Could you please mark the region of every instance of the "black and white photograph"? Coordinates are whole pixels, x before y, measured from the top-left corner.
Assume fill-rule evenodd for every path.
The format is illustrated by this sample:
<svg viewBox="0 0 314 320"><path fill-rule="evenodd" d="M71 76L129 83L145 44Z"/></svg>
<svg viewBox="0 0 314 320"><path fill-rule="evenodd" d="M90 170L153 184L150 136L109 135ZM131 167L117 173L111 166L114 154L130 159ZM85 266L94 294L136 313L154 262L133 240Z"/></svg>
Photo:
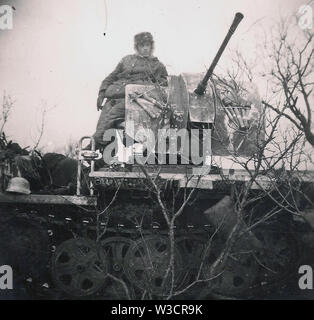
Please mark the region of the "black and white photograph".
<svg viewBox="0 0 314 320"><path fill-rule="evenodd" d="M168 314L204 315L207 311L198 301L237 300L314 300L314 234L314 48L314 0L219 0L0 0L0 300L97 300L111 302L110 315L145 317ZM150 300L156 301L153 307L146 305Z"/></svg>

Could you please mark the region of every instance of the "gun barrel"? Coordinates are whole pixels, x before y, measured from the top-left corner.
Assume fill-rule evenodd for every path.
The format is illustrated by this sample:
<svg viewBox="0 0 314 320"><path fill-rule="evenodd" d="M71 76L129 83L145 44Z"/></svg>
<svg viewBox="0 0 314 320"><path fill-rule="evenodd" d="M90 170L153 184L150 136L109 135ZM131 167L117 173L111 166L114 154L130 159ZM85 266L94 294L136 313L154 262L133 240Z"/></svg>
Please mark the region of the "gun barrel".
<svg viewBox="0 0 314 320"><path fill-rule="evenodd" d="M198 95L203 95L206 89L209 78L211 77L216 66L219 60L229 41L234 32L243 18L243 14L238 12L239 13L236 13L233 21L226 36L209 68L206 74L199 84L198 83L198 87L193 91Z"/></svg>

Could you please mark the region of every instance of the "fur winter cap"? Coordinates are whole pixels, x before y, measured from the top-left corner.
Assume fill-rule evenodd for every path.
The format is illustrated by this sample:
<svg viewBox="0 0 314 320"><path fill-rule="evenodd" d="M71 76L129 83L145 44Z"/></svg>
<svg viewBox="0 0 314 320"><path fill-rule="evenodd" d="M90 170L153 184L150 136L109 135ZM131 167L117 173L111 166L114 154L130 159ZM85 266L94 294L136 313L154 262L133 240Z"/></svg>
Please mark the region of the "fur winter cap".
<svg viewBox="0 0 314 320"><path fill-rule="evenodd" d="M152 47L154 43L154 42L153 38L151 34L152 33L146 32L141 32L143 33L136 34L134 37L134 44L136 48L138 45L142 45L147 42L151 43Z"/></svg>

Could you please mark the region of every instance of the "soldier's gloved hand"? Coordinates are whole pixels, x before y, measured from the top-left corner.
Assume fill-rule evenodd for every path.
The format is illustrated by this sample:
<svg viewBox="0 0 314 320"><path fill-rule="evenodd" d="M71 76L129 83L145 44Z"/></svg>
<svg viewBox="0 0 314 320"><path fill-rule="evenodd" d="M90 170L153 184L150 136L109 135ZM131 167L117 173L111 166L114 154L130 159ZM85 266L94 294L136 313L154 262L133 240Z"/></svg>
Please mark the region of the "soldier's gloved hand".
<svg viewBox="0 0 314 320"><path fill-rule="evenodd" d="M103 105L103 101L105 97L105 93L99 93L99 95L97 101L97 111L102 110L103 106L102 103Z"/></svg>

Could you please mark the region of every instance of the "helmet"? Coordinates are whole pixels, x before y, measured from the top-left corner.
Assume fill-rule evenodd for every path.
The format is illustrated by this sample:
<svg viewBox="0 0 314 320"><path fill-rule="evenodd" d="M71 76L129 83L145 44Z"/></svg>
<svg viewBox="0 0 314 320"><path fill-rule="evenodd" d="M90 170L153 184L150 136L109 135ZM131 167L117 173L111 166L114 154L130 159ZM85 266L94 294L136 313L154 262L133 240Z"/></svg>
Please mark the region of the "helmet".
<svg viewBox="0 0 314 320"><path fill-rule="evenodd" d="M154 41L151 33L147 32L141 32L143 33L139 33L134 36L134 43L135 47L136 47L145 43L148 42L153 46Z"/></svg>
<svg viewBox="0 0 314 320"><path fill-rule="evenodd" d="M12 178L11 178L8 184L8 186L6 190L6 192L11 192L23 194L29 194L31 193L30 189L30 185L28 181L24 178L20 177L14 177Z"/></svg>

